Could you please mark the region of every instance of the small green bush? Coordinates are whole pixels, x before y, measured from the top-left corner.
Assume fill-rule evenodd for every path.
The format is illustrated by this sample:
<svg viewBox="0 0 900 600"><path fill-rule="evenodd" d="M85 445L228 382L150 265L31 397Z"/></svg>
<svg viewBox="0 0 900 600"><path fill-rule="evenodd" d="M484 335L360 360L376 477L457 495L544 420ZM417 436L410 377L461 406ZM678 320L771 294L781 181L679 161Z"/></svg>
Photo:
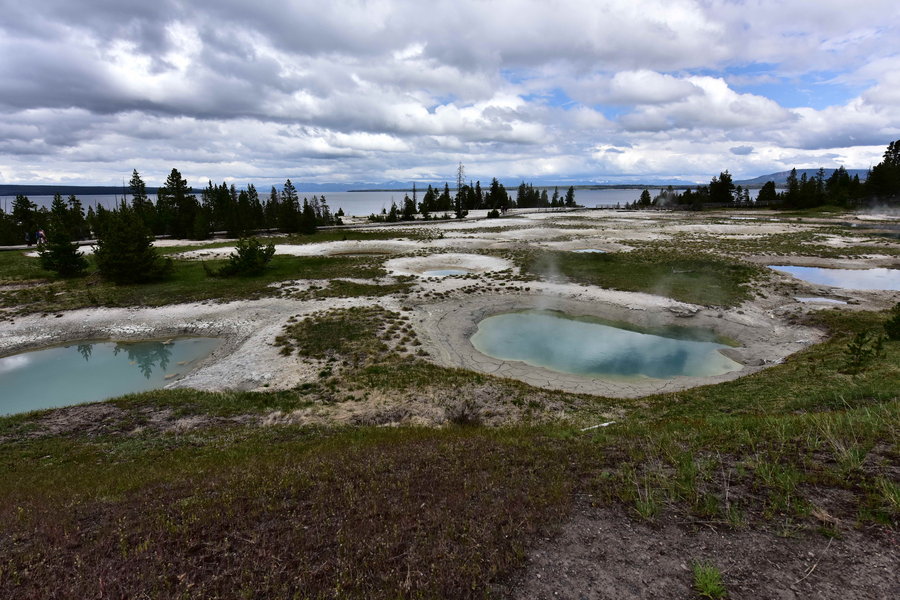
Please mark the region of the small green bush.
<svg viewBox="0 0 900 600"><path fill-rule="evenodd" d="M258 275L264 272L275 253L274 243L270 242L264 246L258 238L241 238L238 242L234 252L229 255L228 263L217 271L216 275L225 277L236 276L247 276Z"/></svg>
<svg viewBox="0 0 900 600"><path fill-rule="evenodd" d="M885 334L889 340L900 340L900 301L891 309L891 318L886 321L884 325Z"/></svg>
<svg viewBox="0 0 900 600"><path fill-rule="evenodd" d="M42 268L57 273L60 277L67 278L79 277L84 275L88 267L88 262L79 248L78 244L73 242L67 230L60 226L50 230L50 237L49 242L39 249L40 260Z"/></svg>
<svg viewBox="0 0 900 600"><path fill-rule="evenodd" d="M884 353L884 343L886 338L885 334L879 333L872 331L863 331L856 334L848 343L844 352L845 360L845 365L844 372L851 373L859 373L877 358L881 358Z"/></svg>

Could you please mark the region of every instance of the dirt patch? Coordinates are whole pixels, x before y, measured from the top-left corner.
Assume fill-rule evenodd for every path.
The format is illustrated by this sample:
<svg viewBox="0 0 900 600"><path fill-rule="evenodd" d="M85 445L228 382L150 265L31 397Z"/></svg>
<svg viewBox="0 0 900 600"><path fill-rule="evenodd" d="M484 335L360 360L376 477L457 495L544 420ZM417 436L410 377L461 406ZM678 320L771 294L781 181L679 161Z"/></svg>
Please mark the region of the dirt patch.
<svg viewBox="0 0 900 600"><path fill-rule="evenodd" d="M692 588L692 565L696 562L709 562L721 570L723 582L732 600L765 598L786 600L817 599L863 600L892 599L900 596L900 581L897 577L897 566L900 562L897 532L884 529L859 530L848 527L835 539L812 533L801 533L793 537L780 537L771 532L755 530L727 531L699 522L689 523L671 518L652 524L635 521L620 508L594 508L584 501L558 536L540 543L529 552L527 568L511 586L507 598L522 600L551 598L574 599L644 600L699 597Z"/></svg>
<svg viewBox="0 0 900 600"><path fill-rule="evenodd" d="M429 387L412 392L400 391L385 392L371 391L355 400L347 400L336 403L322 402L290 412L274 411L262 419L264 425L295 424L312 425L341 424L375 426L443 426L453 424L499 426L524 422L559 421L566 419L568 414L588 403L577 397L568 397L558 394L535 391L523 397L514 397L508 387L489 383L465 385L458 387ZM611 413L602 418L615 419L621 415Z"/></svg>
<svg viewBox="0 0 900 600"><path fill-rule="evenodd" d="M206 415L177 416L173 410L166 408L142 407L131 410L127 410L110 403L95 403L60 408L50 411L47 415L29 422L21 437L36 438L54 436L81 435L91 437L126 434L133 435L144 433L178 433L228 423L242 423L258 420L258 416L244 415L232 418L223 418ZM14 434L10 438L15 439L19 437Z"/></svg>

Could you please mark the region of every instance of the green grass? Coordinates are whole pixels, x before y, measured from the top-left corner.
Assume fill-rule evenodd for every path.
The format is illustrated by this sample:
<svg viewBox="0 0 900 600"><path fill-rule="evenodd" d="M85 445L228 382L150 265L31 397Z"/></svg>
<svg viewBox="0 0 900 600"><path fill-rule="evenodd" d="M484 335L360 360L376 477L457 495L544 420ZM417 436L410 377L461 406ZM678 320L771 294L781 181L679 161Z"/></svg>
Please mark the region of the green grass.
<svg viewBox="0 0 900 600"><path fill-rule="evenodd" d="M50 272L42 269L40 265L40 260L35 257L27 257L25 251L0 251L0 284L5 283L6 284L30 280L45 279L52 276Z"/></svg>
<svg viewBox="0 0 900 600"><path fill-rule="evenodd" d="M727 592L722 580L721 573L719 569L711 563L703 562L696 562L692 564L693 578L693 587L700 597L715 600L727 597Z"/></svg>
<svg viewBox="0 0 900 600"><path fill-rule="evenodd" d="M562 278L569 281L615 289L656 294L695 304L719 306L734 306L750 297L749 283L762 272L759 268L748 264L719 258L709 254L699 253L687 255L670 252L657 252L650 250L640 250L627 253L612 253L604 254L561 252L543 252L530 254L522 262L523 269L533 276L544 278Z"/></svg>
<svg viewBox="0 0 900 600"><path fill-rule="evenodd" d="M14 309L20 313L61 311L94 306L152 306L208 300L226 301L280 295L280 291L271 287L270 283L296 279L329 280L342 277L368 279L383 276L385 272L377 262L369 258L348 256L322 257L275 256L264 273L258 276L225 278L209 276L203 266L213 270L224 264L225 260L197 261L175 260L172 276L163 281L136 285L116 285L105 281L93 270L87 277L74 280L60 280L48 278L24 289L0 291L0 306ZM18 273L33 273L27 266L11 260ZM7 253L0 253L0 259L4 258Z"/></svg>

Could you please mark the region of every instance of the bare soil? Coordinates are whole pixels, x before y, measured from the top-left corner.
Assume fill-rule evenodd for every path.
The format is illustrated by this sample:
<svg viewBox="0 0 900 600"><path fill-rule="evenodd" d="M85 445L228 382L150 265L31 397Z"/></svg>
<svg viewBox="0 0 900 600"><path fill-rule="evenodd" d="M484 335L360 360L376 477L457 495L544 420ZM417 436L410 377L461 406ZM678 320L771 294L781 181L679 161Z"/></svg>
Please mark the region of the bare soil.
<svg viewBox="0 0 900 600"><path fill-rule="evenodd" d="M572 518L555 537L542 540L529 554L527 569L507 590L507 598L522 600L555 599L644 600L700 597L693 586L692 565L697 562L710 563L719 569L730 599L827 600L886 600L900 597L900 549L897 531L873 527L858 530L851 522L840 527L839 537L833 538L805 530L786 537L773 531L752 529L736 530L667 515L652 523L636 521L621 508L594 507L584 499Z"/></svg>

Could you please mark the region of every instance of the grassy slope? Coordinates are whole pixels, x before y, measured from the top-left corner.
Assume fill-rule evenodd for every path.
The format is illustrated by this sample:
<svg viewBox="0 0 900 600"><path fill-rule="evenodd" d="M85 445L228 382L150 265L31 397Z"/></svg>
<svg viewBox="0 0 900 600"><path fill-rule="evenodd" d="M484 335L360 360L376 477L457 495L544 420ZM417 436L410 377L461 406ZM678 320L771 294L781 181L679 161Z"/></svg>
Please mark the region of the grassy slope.
<svg viewBox="0 0 900 600"><path fill-rule="evenodd" d="M307 597L483 597L522 561L525 546L536 532L549 531L563 519L577 493L591 493L597 502L623 504L638 518L653 519L674 512L736 528L818 529L827 535L840 535L822 511L848 522L859 520L895 526L900 518L900 492L895 479L900 417L900 342L891 342L856 375L845 374L847 339L854 332L878 328L885 314L829 312L820 318L837 333L832 340L793 357L783 364L734 382L644 399L616 426L584 432L562 425L493 429L479 427L326 429L217 422L190 432L130 432L148 408L170 407L182 414L236 415L302 406L306 397L297 392L212 394L182 390L151 392L114 402L128 415L121 430L28 439L35 416L0 420L0 462L6 475L0 482L0 589L26 596L51 588L66 596L88 594L102 577L112 594L209 597L220 595L288 596L298 591ZM357 377L376 367L396 387L406 366L401 361L361 365ZM367 351L368 346L344 348L338 340L306 349L312 353ZM314 342L298 328L291 348ZM827 489L845 493L843 504L828 503ZM394 315L394 327L403 332L403 320ZM455 375L445 385L464 385Z"/></svg>

